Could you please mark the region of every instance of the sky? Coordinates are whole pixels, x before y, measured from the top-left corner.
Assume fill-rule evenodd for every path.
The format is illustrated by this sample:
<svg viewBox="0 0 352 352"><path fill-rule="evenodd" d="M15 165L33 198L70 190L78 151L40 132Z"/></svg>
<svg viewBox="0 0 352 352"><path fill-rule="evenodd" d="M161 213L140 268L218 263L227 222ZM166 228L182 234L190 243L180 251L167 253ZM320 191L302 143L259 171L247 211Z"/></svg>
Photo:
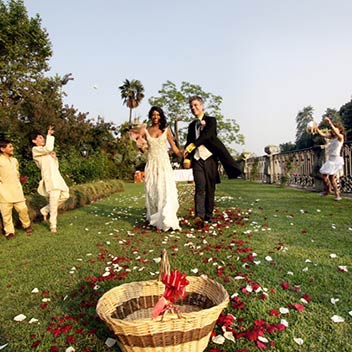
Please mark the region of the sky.
<svg viewBox="0 0 352 352"><path fill-rule="evenodd" d="M50 75L71 73L74 78L64 88L66 94L65 103L73 106L82 112L89 112L89 118L104 117L105 121L120 124L129 119L129 109L122 104L119 87L126 78L140 80L145 88L145 97L141 104L133 113L134 117L146 118L150 108L148 98L158 96L163 83L170 81L179 86L184 81L201 86L204 91L223 97L221 109L225 118L234 119L240 126L240 131L245 137L245 145L235 147L238 152L250 152L259 155L265 155L264 148L268 145L277 145L295 140L297 112L310 105L314 108L314 120L319 121L328 107L338 109L352 98L352 48L350 44L352 31L352 1L346 0L145 0L126 1L118 0L23 0L30 16L40 15L43 27L47 30L53 49L53 56L50 61Z"/></svg>

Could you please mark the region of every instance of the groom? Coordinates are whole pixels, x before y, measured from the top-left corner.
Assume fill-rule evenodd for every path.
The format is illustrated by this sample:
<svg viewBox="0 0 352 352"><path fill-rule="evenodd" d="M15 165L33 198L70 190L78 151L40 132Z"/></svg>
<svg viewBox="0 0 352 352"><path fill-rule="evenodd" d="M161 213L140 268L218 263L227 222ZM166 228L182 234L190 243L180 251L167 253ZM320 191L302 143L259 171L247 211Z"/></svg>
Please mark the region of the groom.
<svg viewBox="0 0 352 352"><path fill-rule="evenodd" d="M204 106L202 97L198 96L192 96L189 100L190 109L196 118L188 127L187 141L184 153L184 157L192 158L193 171L193 175L195 183L195 224L198 228L202 228L205 222L212 222L216 184L221 182L218 171L218 159L221 162L229 178L237 178L241 173L230 154L224 145L217 137L217 122L215 117L208 116L204 112Z"/></svg>

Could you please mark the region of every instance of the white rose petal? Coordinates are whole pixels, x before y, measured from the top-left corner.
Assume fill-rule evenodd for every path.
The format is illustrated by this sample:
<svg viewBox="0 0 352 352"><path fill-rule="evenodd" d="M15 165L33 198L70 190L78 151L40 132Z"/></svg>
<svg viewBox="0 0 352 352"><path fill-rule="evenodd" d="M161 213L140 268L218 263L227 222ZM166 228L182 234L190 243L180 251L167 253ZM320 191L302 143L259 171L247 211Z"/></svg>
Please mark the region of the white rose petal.
<svg viewBox="0 0 352 352"><path fill-rule="evenodd" d="M341 271L348 272L347 266L338 266L339 270Z"/></svg>
<svg viewBox="0 0 352 352"><path fill-rule="evenodd" d="M193 268L195 269L191 269L191 272L195 274L199 273L198 272L198 268Z"/></svg>
<svg viewBox="0 0 352 352"><path fill-rule="evenodd" d="M331 253L330 256L330 258L337 258L337 255L335 253Z"/></svg>
<svg viewBox="0 0 352 352"><path fill-rule="evenodd" d="M287 320L283 319L281 319L280 323L285 326L288 327L289 324L288 324Z"/></svg>
<svg viewBox="0 0 352 352"><path fill-rule="evenodd" d="M306 299L302 298L301 297L300 301L305 304L308 304L309 303Z"/></svg>
<svg viewBox="0 0 352 352"><path fill-rule="evenodd" d="M294 338L294 341L299 345L303 345L303 339L301 338Z"/></svg>
<svg viewBox="0 0 352 352"><path fill-rule="evenodd" d="M116 341L115 339L111 338L107 338L105 342L106 345L110 348L115 345Z"/></svg>
<svg viewBox="0 0 352 352"><path fill-rule="evenodd" d="M269 262L273 260L271 256L267 256L266 255L265 260Z"/></svg>
<svg viewBox="0 0 352 352"><path fill-rule="evenodd" d="M39 321L39 320L35 318L31 318L29 321L29 324L36 323Z"/></svg>
<svg viewBox="0 0 352 352"><path fill-rule="evenodd" d="M349 311L348 315L349 314L351 317L352 315L352 311Z"/></svg>
<svg viewBox="0 0 352 352"><path fill-rule="evenodd" d="M264 343L268 343L270 341L268 339L262 336L258 336L258 340Z"/></svg>
<svg viewBox="0 0 352 352"><path fill-rule="evenodd" d="M0 350L4 349L8 344L8 343L5 344L0 346Z"/></svg>
<svg viewBox="0 0 352 352"><path fill-rule="evenodd" d="M309 270L308 267L306 267L302 269L303 272L307 272Z"/></svg>
<svg viewBox="0 0 352 352"><path fill-rule="evenodd" d="M69 347L64 351L67 352L75 352L75 349L71 346Z"/></svg>
<svg viewBox="0 0 352 352"><path fill-rule="evenodd" d="M217 336L212 337L212 342L218 344L223 344L225 341L225 337L221 335L217 335Z"/></svg>
<svg viewBox="0 0 352 352"><path fill-rule="evenodd" d="M228 331L227 331L225 332L224 332L223 336L228 340L232 341L234 343L236 342L232 332Z"/></svg>
<svg viewBox="0 0 352 352"><path fill-rule="evenodd" d="M333 315L331 318L332 321L336 323L344 322L345 321L343 317L342 319L342 317L337 315Z"/></svg>
<svg viewBox="0 0 352 352"><path fill-rule="evenodd" d="M153 258L153 259L155 263L159 263L161 261L161 257L156 257L158 258Z"/></svg>
<svg viewBox="0 0 352 352"><path fill-rule="evenodd" d="M289 309L288 308L280 307L279 310L281 314L288 314L289 313Z"/></svg>
<svg viewBox="0 0 352 352"><path fill-rule="evenodd" d="M14 317L14 319L15 321L20 322L26 319L27 318L24 314L20 314Z"/></svg>
<svg viewBox="0 0 352 352"><path fill-rule="evenodd" d="M39 289L37 288L35 288L30 292L35 294L38 293L39 293Z"/></svg>
<svg viewBox="0 0 352 352"><path fill-rule="evenodd" d="M246 279L242 276L237 276L233 279L237 280L241 280Z"/></svg>
<svg viewBox="0 0 352 352"><path fill-rule="evenodd" d="M287 271L287 275L289 275L293 276L294 275L293 272L289 271L288 273Z"/></svg>
<svg viewBox="0 0 352 352"><path fill-rule="evenodd" d="M42 302L50 302L50 298L44 298L43 297Z"/></svg>
<svg viewBox="0 0 352 352"><path fill-rule="evenodd" d="M339 300L338 298L332 298L331 297L330 302L335 305Z"/></svg>

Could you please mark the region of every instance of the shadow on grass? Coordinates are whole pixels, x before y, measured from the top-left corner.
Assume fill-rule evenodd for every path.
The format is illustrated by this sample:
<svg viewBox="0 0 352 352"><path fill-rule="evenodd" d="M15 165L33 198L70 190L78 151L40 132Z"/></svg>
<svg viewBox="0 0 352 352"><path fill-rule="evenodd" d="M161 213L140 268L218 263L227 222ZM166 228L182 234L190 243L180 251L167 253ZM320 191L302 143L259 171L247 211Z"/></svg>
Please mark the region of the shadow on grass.
<svg viewBox="0 0 352 352"><path fill-rule="evenodd" d="M96 306L99 299L103 294L112 288L126 282L116 279L108 279L98 276L88 276L83 280L58 303L62 312L62 316L52 317L48 329L52 333L54 343L58 336L62 336L67 343L68 339L76 342L72 345L80 351L100 352L111 351L122 352L117 344L110 348L104 344L108 337L115 339L114 332L110 330L108 326L100 319L96 311Z"/></svg>

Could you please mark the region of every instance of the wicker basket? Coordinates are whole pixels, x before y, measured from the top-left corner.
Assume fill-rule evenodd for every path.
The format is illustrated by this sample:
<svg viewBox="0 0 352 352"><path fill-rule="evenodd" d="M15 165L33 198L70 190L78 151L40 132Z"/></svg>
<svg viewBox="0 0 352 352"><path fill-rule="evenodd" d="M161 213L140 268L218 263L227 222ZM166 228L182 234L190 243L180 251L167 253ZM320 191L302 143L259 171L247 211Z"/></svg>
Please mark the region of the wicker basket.
<svg viewBox="0 0 352 352"><path fill-rule="evenodd" d="M163 318L152 320L152 312L154 306L164 292L165 286L159 281L154 280L128 283L114 288L105 293L99 300L97 306L97 312L100 318L114 331L119 345L122 351L131 352L197 352L204 351L208 344L210 335L221 312L228 305L229 297L222 285L211 279L199 277L187 277L189 284L186 289L187 295L185 299L179 301L175 304L181 313L180 317L176 314L166 312ZM162 255L161 272L169 272L169 267L165 250Z"/></svg>

